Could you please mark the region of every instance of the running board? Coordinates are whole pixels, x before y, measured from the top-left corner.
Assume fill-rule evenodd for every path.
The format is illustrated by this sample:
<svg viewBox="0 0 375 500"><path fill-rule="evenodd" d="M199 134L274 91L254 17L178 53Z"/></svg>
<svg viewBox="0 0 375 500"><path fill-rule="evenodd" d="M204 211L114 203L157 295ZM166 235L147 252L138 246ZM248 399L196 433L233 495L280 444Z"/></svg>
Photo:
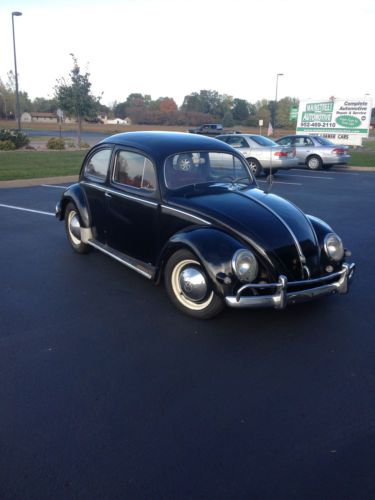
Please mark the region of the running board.
<svg viewBox="0 0 375 500"><path fill-rule="evenodd" d="M88 239L87 244L102 252L116 260L126 266L134 270L145 277L149 279L153 279L155 277L156 269L154 266L150 265L131 257L108 246L94 239Z"/></svg>

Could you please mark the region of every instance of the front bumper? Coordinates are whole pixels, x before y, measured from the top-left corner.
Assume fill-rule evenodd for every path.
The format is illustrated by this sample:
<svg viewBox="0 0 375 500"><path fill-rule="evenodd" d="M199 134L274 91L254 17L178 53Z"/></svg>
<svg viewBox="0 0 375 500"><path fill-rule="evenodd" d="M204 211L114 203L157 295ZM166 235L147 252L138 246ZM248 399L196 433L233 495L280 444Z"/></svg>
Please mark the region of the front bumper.
<svg viewBox="0 0 375 500"><path fill-rule="evenodd" d="M245 285L240 288L235 296L229 296L225 297L225 301L228 306L236 308L260 308L269 307L277 309L284 309L287 304L291 304L308 301L317 298L337 293L340 294L347 294L355 269L355 263L350 264L344 263L340 271L331 274L322 278L313 279L288 283L287 278L281 274L278 283L268 284L251 284ZM263 293L268 289L273 289L274 293L270 295L259 295L243 296L244 292L251 290Z"/></svg>

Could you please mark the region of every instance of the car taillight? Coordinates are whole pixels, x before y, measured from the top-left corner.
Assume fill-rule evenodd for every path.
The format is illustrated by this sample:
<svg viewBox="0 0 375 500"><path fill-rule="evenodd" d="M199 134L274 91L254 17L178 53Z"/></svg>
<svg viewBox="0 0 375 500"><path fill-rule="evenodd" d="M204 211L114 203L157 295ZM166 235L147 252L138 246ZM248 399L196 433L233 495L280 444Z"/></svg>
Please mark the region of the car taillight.
<svg viewBox="0 0 375 500"><path fill-rule="evenodd" d="M286 157L288 156L288 152L284 151L276 151L274 154L274 156L281 157Z"/></svg>
<svg viewBox="0 0 375 500"><path fill-rule="evenodd" d="M332 150L333 155L334 154L339 154L337 155L344 154L346 153L346 150L341 148L336 148Z"/></svg>

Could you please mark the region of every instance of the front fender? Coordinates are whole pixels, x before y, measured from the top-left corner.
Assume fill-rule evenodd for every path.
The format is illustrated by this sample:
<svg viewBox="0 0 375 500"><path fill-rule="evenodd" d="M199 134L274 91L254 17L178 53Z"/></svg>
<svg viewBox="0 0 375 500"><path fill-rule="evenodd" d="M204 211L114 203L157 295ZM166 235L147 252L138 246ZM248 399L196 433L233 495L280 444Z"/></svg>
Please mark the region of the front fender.
<svg viewBox="0 0 375 500"><path fill-rule="evenodd" d="M332 228L324 221L314 216L310 215L306 215L307 219L308 218L312 225L314 229L320 245L323 245L324 239L325 236L329 233L334 232Z"/></svg>
<svg viewBox="0 0 375 500"><path fill-rule="evenodd" d="M159 274L158 279L160 279L165 264L169 257L176 251L181 248L186 248L190 250L198 257L211 281L215 291L222 296L232 292L233 287L237 280L233 275L231 264L232 257L236 251L241 248L247 248L244 244L221 230L213 227L191 227L177 233L167 242L162 251L159 260Z"/></svg>
<svg viewBox="0 0 375 500"><path fill-rule="evenodd" d="M57 217L62 221L65 217L65 212L67 204L72 201L76 206L80 214L82 220L83 226L87 228L91 227L91 217L88 206L86 195L80 184L77 183L72 185L63 192L57 212Z"/></svg>

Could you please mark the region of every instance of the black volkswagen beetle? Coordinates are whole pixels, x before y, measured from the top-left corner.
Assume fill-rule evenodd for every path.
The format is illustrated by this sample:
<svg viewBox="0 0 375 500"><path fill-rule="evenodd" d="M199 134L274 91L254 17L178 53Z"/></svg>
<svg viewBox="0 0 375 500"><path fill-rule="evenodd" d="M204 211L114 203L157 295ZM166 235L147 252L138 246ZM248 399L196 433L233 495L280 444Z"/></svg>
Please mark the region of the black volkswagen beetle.
<svg viewBox="0 0 375 500"><path fill-rule="evenodd" d="M219 313L225 305L236 308L272 307L280 310L289 304L337 293L346 294L356 265L343 262L349 253L345 251L340 237L322 220L305 214L293 204L278 196L260 191L243 156L224 142L198 135L160 132L130 132L111 136L92 148L83 162L78 182L65 190L56 208L56 216L65 223L68 240L76 252L85 253L94 247L156 283L163 281L170 299L177 308L193 317L210 318Z"/></svg>

